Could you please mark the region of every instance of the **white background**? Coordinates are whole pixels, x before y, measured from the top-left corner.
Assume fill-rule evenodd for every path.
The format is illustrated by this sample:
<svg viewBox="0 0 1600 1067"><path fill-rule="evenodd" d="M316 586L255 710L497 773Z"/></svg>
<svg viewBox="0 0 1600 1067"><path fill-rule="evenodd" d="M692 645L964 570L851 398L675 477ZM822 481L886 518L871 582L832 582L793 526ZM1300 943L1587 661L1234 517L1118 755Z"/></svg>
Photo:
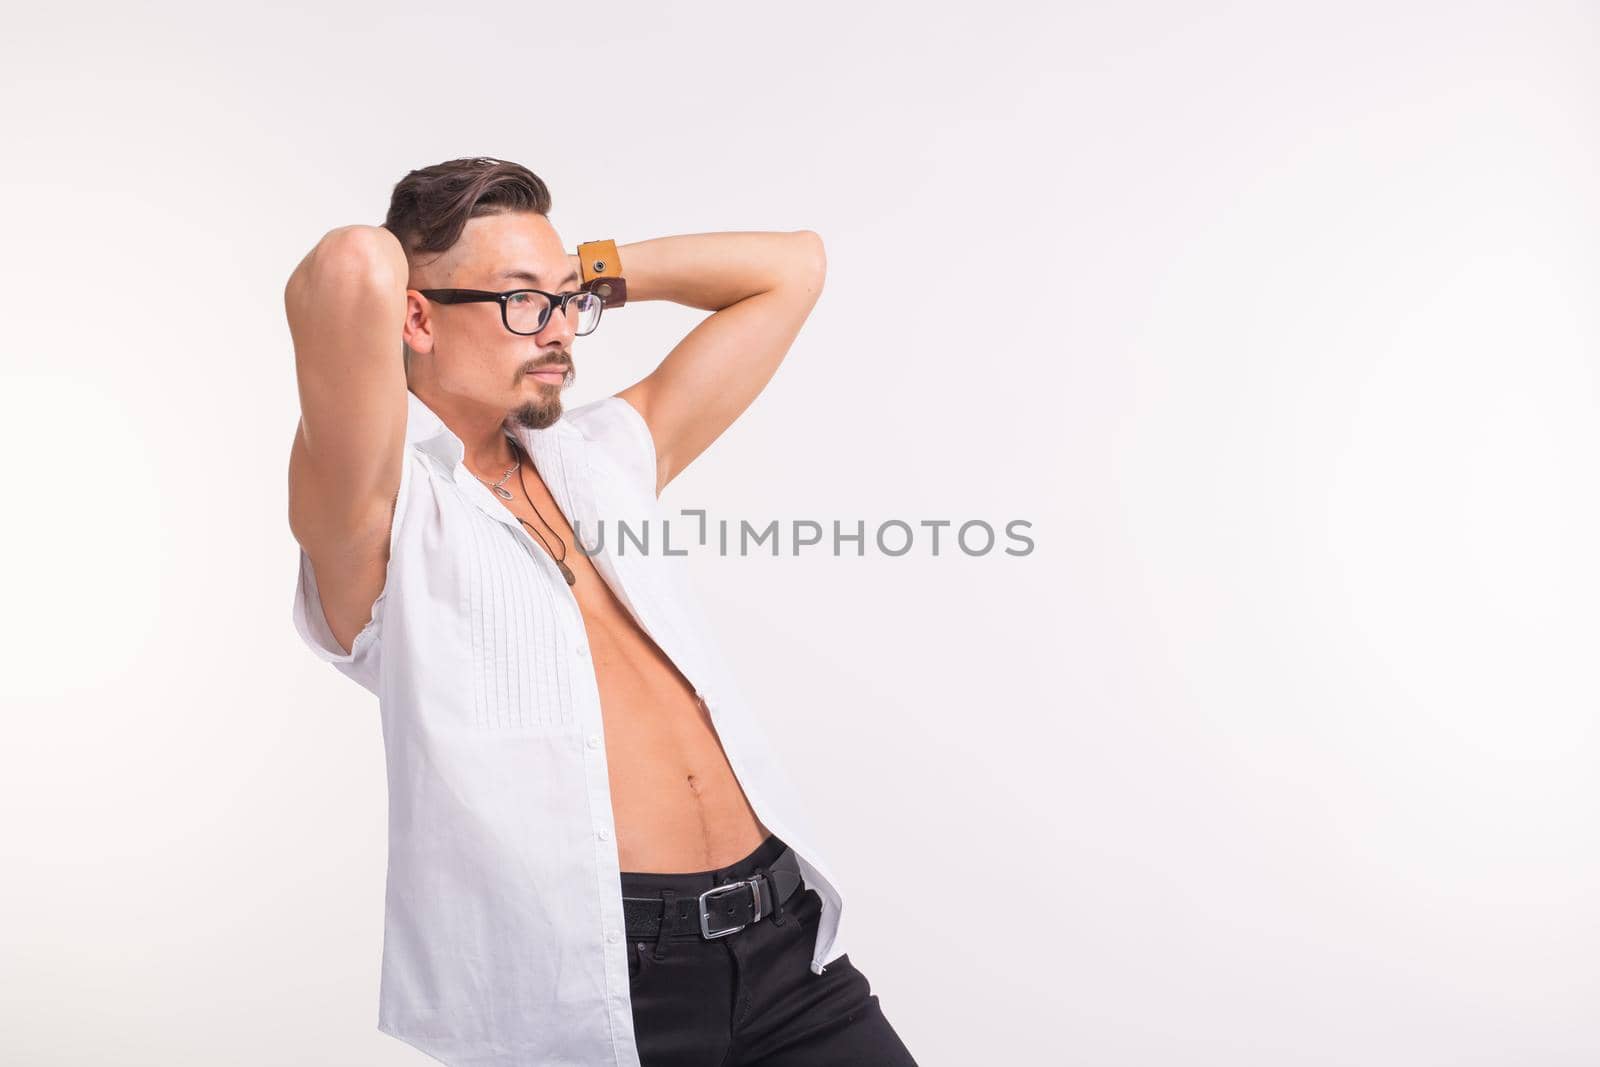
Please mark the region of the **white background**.
<svg viewBox="0 0 1600 1067"><path fill-rule="evenodd" d="M831 265L822 301L767 391L663 498L732 519L1031 521L1033 554L695 558L708 612L746 690L788 750L846 894L851 955L921 1064L1576 1065L1600 1061L1597 618L1597 8L1591 4L393 4L349 6L82 5L12 11L0 47L5 143L0 418L5 448L4 742L0 742L0 1058L7 1064L402 1065L425 1057L374 1029L385 853L385 779L375 700L306 652L289 624L296 555L286 520L286 461L298 410L281 286L300 256L330 227L382 221L391 187L410 169L468 154L515 159L548 181L564 242L739 229L816 229ZM648 373L702 313L642 303L578 345L573 407Z"/></svg>

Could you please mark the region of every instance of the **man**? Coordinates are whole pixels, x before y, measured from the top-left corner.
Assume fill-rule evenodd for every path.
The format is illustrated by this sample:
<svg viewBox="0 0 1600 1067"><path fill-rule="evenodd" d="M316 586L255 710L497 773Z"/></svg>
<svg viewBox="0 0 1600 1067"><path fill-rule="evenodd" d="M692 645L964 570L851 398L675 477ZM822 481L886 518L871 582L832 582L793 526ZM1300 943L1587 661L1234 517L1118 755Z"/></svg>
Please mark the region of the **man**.
<svg viewBox="0 0 1600 1067"><path fill-rule="evenodd" d="M549 220L550 192L538 177L515 163L471 157L410 172L395 188L383 227L344 226L325 235L294 271L284 291L303 411L289 459L290 526L301 548L293 622L313 651L378 696L388 770L390 843L378 1028L451 1065L481 1067L544 1064L913 1064L861 972L851 965L838 936L842 897L804 822L803 806L703 624L676 554L619 543L619 522L638 534L664 487L728 428L771 378L819 296L826 268L821 240L812 231L697 234L626 243L586 242L570 255ZM561 393L574 380L575 341L621 307L662 299L712 312L648 376L615 394L565 412Z"/></svg>

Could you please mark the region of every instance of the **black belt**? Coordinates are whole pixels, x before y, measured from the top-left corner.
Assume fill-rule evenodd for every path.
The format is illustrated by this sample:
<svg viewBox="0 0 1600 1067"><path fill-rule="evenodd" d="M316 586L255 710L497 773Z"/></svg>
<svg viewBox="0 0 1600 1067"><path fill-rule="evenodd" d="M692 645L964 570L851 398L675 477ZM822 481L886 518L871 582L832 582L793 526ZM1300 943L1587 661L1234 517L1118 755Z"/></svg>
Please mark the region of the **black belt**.
<svg viewBox="0 0 1600 1067"><path fill-rule="evenodd" d="M663 913L669 917L665 935L697 933L703 938L711 939L730 935L771 914L804 884L794 850L786 848L770 866L752 877L713 887L695 896L681 897L669 890L656 897L623 897L626 934L630 937L661 937Z"/></svg>

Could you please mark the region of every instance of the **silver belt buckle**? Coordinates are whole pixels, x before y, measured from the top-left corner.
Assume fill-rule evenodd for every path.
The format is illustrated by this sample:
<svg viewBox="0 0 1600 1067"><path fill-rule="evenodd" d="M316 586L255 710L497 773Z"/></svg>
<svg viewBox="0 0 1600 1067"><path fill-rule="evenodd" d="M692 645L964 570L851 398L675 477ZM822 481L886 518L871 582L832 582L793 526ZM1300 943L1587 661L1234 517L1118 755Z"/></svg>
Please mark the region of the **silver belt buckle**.
<svg viewBox="0 0 1600 1067"><path fill-rule="evenodd" d="M710 916L707 905L708 898L716 897L748 887L751 891L753 904L752 913L755 917L752 922L759 921L762 903L760 878L752 878L709 889L699 895L699 912L701 931L704 938L713 939L735 933L743 929L748 923L712 931L709 920Z"/></svg>

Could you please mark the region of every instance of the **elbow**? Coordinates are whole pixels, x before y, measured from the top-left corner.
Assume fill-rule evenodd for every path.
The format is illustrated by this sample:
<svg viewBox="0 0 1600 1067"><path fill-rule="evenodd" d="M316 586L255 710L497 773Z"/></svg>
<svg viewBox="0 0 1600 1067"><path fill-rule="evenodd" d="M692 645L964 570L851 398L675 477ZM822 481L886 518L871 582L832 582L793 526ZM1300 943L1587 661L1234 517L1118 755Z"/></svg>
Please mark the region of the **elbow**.
<svg viewBox="0 0 1600 1067"><path fill-rule="evenodd" d="M284 287L285 306L292 311L303 304L310 295L364 290L392 291L405 289L409 278L409 266L398 238L384 227L353 225L335 228L324 235L294 270Z"/></svg>
<svg viewBox="0 0 1600 1067"><path fill-rule="evenodd" d="M824 284L827 269L826 254L822 238L816 232L809 230L794 231L792 235L796 243L797 250L790 261L792 283L804 287L813 301L819 296Z"/></svg>
<svg viewBox="0 0 1600 1067"><path fill-rule="evenodd" d="M825 277L827 266L825 246L822 237L813 230L799 230L795 234L803 249L801 259L809 273L819 282Z"/></svg>

